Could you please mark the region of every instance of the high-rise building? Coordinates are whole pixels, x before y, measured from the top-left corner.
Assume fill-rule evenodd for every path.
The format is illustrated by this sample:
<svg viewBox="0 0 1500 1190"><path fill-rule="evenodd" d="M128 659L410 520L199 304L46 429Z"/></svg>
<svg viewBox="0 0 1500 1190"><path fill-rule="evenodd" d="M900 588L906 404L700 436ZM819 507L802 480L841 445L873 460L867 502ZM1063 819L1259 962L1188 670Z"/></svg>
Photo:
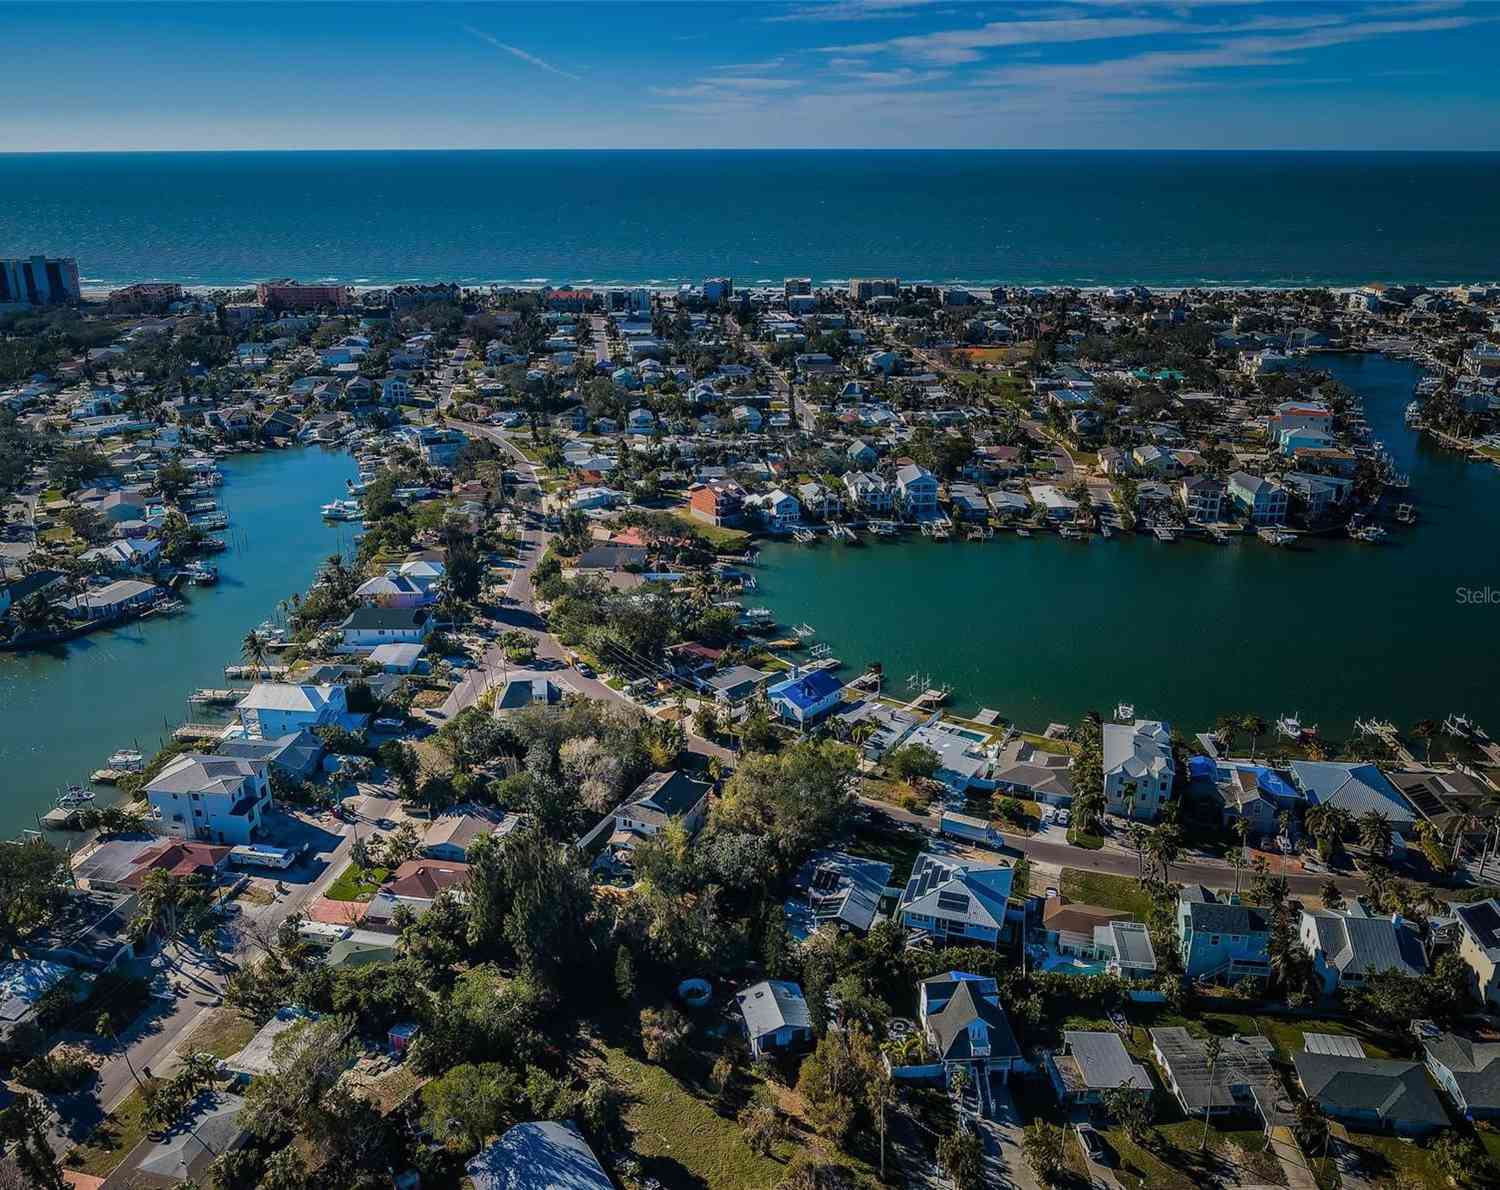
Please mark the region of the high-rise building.
<svg viewBox="0 0 1500 1190"><path fill-rule="evenodd" d="M900 283L898 278L852 278L849 285L849 295L853 300L863 303L877 297L900 297Z"/></svg>
<svg viewBox="0 0 1500 1190"><path fill-rule="evenodd" d="M19 305L40 306L75 303L82 299L76 258L50 258L37 255L29 258L0 259L0 305Z"/></svg>
<svg viewBox="0 0 1500 1190"><path fill-rule="evenodd" d="M351 290L348 286L329 284L301 284L290 280L257 284L257 300L265 307L275 309L315 309L325 306L340 308L349 304Z"/></svg>
<svg viewBox="0 0 1500 1190"><path fill-rule="evenodd" d="M797 277L784 279L784 297L812 295L812 281L810 277Z"/></svg>
<svg viewBox="0 0 1500 1190"><path fill-rule="evenodd" d="M730 299L734 295L732 279L727 277L707 278L703 284L703 290L704 300L709 303L716 303Z"/></svg>

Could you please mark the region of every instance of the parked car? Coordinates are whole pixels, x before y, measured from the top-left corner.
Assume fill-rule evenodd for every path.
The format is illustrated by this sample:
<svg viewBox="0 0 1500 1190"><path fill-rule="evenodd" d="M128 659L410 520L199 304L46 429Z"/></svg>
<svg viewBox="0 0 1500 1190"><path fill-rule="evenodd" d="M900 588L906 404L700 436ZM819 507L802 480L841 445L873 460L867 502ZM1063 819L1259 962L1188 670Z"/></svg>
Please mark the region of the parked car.
<svg viewBox="0 0 1500 1190"><path fill-rule="evenodd" d="M1060 825L1066 827L1070 825L1071 819L1071 811L1065 808L1057 810L1056 822Z"/></svg>
<svg viewBox="0 0 1500 1190"><path fill-rule="evenodd" d="M392 718L378 718L373 721L373 726L377 731L386 732L398 732L404 730L406 724L404 720Z"/></svg>
<svg viewBox="0 0 1500 1190"><path fill-rule="evenodd" d="M1109 1160L1109 1152L1102 1139L1093 1127L1085 1123L1074 1123L1074 1130L1089 1160L1097 1164L1107 1164Z"/></svg>

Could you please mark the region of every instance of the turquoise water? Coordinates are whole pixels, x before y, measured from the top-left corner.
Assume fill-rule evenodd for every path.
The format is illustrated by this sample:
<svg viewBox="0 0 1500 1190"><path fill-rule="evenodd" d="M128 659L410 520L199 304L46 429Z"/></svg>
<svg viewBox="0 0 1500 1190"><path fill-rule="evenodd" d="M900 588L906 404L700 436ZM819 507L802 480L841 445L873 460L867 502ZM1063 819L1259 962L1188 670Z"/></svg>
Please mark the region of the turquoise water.
<svg viewBox="0 0 1500 1190"><path fill-rule="evenodd" d="M189 611L170 618L145 621L82 638L59 653L0 654L0 839L35 825L34 816L50 808L60 787L84 780L117 748L137 745L149 755L189 713L185 696L196 687L224 687L223 666L240 662L240 642L247 631L276 614L277 602L305 589L322 559L351 543L349 527L333 527L319 519L318 506L339 494L357 473L352 459L344 453L307 448L233 457L222 464L226 482L219 490L231 520L231 549L214 556L221 578L214 587L185 589Z"/></svg>
<svg viewBox="0 0 1500 1190"><path fill-rule="evenodd" d="M159 278L216 286L281 276L378 284L416 280L674 283L727 272L743 283L807 274L822 282L868 272L911 279L1096 284L1358 284L1375 278L1448 283L1500 275L1500 154L1186 152L872 152L822 151L416 151L0 155L0 256L43 252L75 256L93 285Z"/></svg>
<svg viewBox="0 0 1500 1190"><path fill-rule="evenodd" d="M1186 728L1207 728L1220 713L1302 714L1305 721L1341 733L1357 717L1376 715L1405 723L1462 711L1500 732L1500 605L1462 602L1458 588L1500 588L1500 471L1427 446L1402 421L1417 373L1410 364L1374 356L1339 356L1318 361L1363 396L1372 426L1413 480L1409 495L1422 517L1415 529L1393 528L1386 545L1368 546L1341 539L1278 550L1252 539L1227 546L1133 536L1085 545L1042 534L1025 540L1007 534L985 543L910 541L861 547L773 545L764 550L752 604L767 606L786 624L808 623L851 669L880 660L897 691L914 672L954 686L954 706L964 712L987 706L1028 727L1076 720L1089 709L1111 711L1120 701Z"/></svg>

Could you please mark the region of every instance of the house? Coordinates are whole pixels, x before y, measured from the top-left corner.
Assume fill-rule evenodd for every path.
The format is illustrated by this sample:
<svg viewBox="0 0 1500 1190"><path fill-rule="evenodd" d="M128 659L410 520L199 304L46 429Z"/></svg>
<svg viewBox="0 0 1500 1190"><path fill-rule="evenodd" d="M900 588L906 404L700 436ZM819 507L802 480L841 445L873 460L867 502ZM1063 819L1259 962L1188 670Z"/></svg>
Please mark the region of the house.
<svg viewBox="0 0 1500 1190"><path fill-rule="evenodd" d="M747 700L766 684L771 675L748 666L737 665L699 680L700 687L706 691L712 691L717 701L723 705L735 706Z"/></svg>
<svg viewBox="0 0 1500 1190"><path fill-rule="evenodd" d="M160 539L143 537L139 538L123 538L86 551L80 557L81 561L96 563L110 573L146 574L155 568L160 560L162 543Z"/></svg>
<svg viewBox="0 0 1500 1190"><path fill-rule="evenodd" d="M788 532L801 523L801 505L797 498L777 487L769 492L748 497L745 502L746 508L755 510L767 530L774 533Z"/></svg>
<svg viewBox="0 0 1500 1190"><path fill-rule="evenodd" d="M1331 435L1333 428L1333 414L1326 405L1314 402L1287 401L1277 405L1267 420L1267 441L1278 442L1284 432L1299 430L1309 430L1325 436Z"/></svg>
<svg viewBox="0 0 1500 1190"><path fill-rule="evenodd" d="M423 606L432 601L430 594L408 578L395 571L391 571L368 579L357 587L354 593L355 598L367 606L394 608L413 608Z"/></svg>
<svg viewBox="0 0 1500 1190"><path fill-rule="evenodd" d="M80 887L107 892L137 892L150 871L162 870L175 877L215 883L228 867L231 851L230 847L163 839L151 836L146 838L118 837L105 840L74 867L74 877Z"/></svg>
<svg viewBox="0 0 1500 1190"><path fill-rule="evenodd" d="M1267 1125L1280 1122L1285 1113L1278 1105L1286 1098L1282 1084L1269 1059L1274 1049L1269 1038L1236 1036L1220 1038L1220 1053L1211 1063L1204 1040L1193 1036L1182 1026L1150 1028L1153 1057L1163 1073L1163 1081L1184 1112L1194 1118L1243 1112L1259 1114Z"/></svg>
<svg viewBox="0 0 1500 1190"><path fill-rule="evenodd" d="M885 479L871 472L850 472L843 477L848 502L851 506L870 513L885 513L893 510L895 502L895 490Z"/></svg>
<svg viewBox="0 0 1500 1190"><path fill-rule="evenodd" d="M61 601L61 606L71 618L92 622L114 620L141 610L151 604L160 596L162 589L149 582L132 579L121 579Z"/></svg>
<svg viewBox="0 0 1500 1190"><path fill-rule="evenodd" d="M1320 910L1302 912L1298 940L1311 957L1326 994L1345 986L1360 986L1369 975L1393 971L1412 977L1423 975L1427 966L1425 952L1416 928L1399 918L1369 917L1359 906L1350 911Z"/></svg>
<svg viewBox="0 0 1500 1190"><path fill-rule="evenodd" d="M1051 950L1063 955L1069 955L1088 960L1097 957L1094 941L1096 929L1117 920L1130 920L1130 912L1071 902L1058 895L1046 898L1041 915L1041 926Z"/></svg>
<svg viewBox="0 0 1500 1190"><path fill-rule="evenodd" d="M612 819L612 831L596 864L624 871L631 866L632 852L641 840L655 836L673 822L681 823L689 839L698 833L706 819L712 783L684 770L657 771L644 779L627 800L594 829L596 834Z"/></svg>
<svg viewBox="0 0 1500 1190"><path fill-rule="evenodd" d="M1024 739L1013 742L1002 749L996 763L990 767L990 776L998 789L1054 806L1070 806L1074 795L1070 756L1042 751Z"/></svg>
<svg viewBox="0 0 1500 1190"><path fill-rule="evenodd" d="M755 407L745 404L741 404L734 407L731 411L731 416L737 429L744 432L756 433L761 430L763 422L761 413Z"/></svg>
<svg viewBox="0 0 1500 1190"><path fill-rule="evenodd" d="M1104 791L1109 812L1144 821L1153 821L1171 799L1176 770L1169 725L1164 722L1137 719L1131 724L1107 723L1102 728Z"/></svg>
<svg viewBox="0 0 1500 1190"><path fill-rule="evenodd" d="M224 740L216 750L219 755L264 762L273 770L295 780L307 779L315 773L324 752L323 742L311 730L304 729L273 737L257 738L242 737Z"/></svg>
<svg viewBox="0 0 1500 1190"><path fill-rule="evenodd" d="M1047 1073L1060 1103L1071 1106L1103 1102L1104 1091L1125 1089L1151 1093L1153 1084L1146 1068L1132 1059L1118 1034L1112 1032L1064 1030L1062 1049L1046 1055L1044 1059Z"/></svg>
<svg viewBox="0 0 1500 1190"><path fill-rule="evenodd" d="M810 515L821 520L829 520L837 517L842 512L842 501L837 492L816 481L810 481L797 486L797 495L804 510Z"/></svg>
<svg viewBox="0 0 1500 1190"><path fill-rule="evenodd" d="M819 850L804 863L793 881L793 889L784 906L788 930L794 940L803 941L824 924L862 934L867 933L879 915L880 904L894 868L889 863L830 850Z"/></svg>
<svg viewBox="0 0 1500 1190"><path fill-rule="evenodd" d="M565 576L572 578L594 575L605 576L622 572L640 572L644 570L649 559L649 553L644 547L610 543L605 543L586 548L565 570Z"/></svg>
<svg viewBox="0 0 1500 1190"><path fill-rule="evenodd" d="M728 479L713 479L689 488L689 514L697 519L713 525L736 525L742 520L745 491L738 483Z"/></svg>
<svg viewBox="0 0 1500 1190"><path fill-rule="evenodd" d="M61 963L77 970L99 973L111 970L136 958L132 927L139 901L134 893L71 889L65 891L45 924L29 933L18 947L24 956Z"/></svg>
<svg viewBox="0 0 1500 1190"><path fill-rule="evenodd" d="M856 439L848 445L845 453L850 464L858 470L864 470L874 466L877 462L879 457L877 451L862 439Z"/></svg>
<svg viewBox="0 0 1500 1190"><path fill-rule="evenodd" d="M1288 508L1288 498L1286 489L1275 482L1240 471L1235 471L1229 476L1228 495L1231 502L1238 512L1247 516L1254 525L1285 524Z"/></svg>
<svg viewBox="0 0 1500 1190"><path fill-rule="evenodd" d="M180 839L233 844L251 843L273 803L266 763L225 756L187 753L171 761L145 788L153 818L157 819L164 833Z"/></svg>
<svg viewBox="0 0 1500 1190"><path fill-rule="evenodd" d="M1178 936L1185 974L1190 981L1223 979L1227 982L1248 977L1266 977L1270 971L1268 952L1270 919L1263 909L1230 901L1218 901L1209 891L1190 886L1180 894L1177 917Z"/></svg>
<svg viewBox="0 0 1500 1190"><path fill-rule="evenodd" d="M1058 488L1050 484L1030 484L1027 489L1032 502L1042 509L1047 519L1054 522L1062 522L1074 520L1079 509L1079 503L1061 492Z"/></svg>
<svg viewBox="0 0 1500 1190"><path fill-rule="evenodd" d="M349 713L344 685L304 685L284 683L256 683L236 707L245 736L253 739L274 739L305 730L337 723Z"/></svg>
<svg viewBox="0 0 1500 1190"><path fill-rule="evenodd" d="M1299 472L1291 472L1283 477L1283 483L1308 521L1318 521L1328 516L1344 503L1351 493L1353 485L1351 480L1346 477Z"/></svg>
<svg viewBox="0 0 1500 1190"><path fill-rule="evenodd" d="M505 837L520 825L521 817L513 813L502 813L486 806L462 805L448 810L432 821L423 837L423 854L431 859L467 863L470 845L480 837L491 835Z"/></svg>
<svg viewBox="0 0 1500 1190"><path fill-rule="evenodd" d="M0 1044L8 1044L13 1033L32 1019L44 997L56 987L75 976L73 968L63 963L33 958L22 958L0 963Z"/></svg>
<svg viewBox="0 0 1500 1190"><path fill-rule="evenodd" d="M649 409L638 407L628 412L626 424L628 432L635 435L649 435L656 429L656 417Z"/></svg>
<svg viewBox="0 0 1500 1190"><path fill-rule="evenodd" d="M468 879L469 867L467 863L423 858L406 861L397 868L375 894L361 920L369 928L391 928L398 909L403 907L418 915L427 911L442 891L454 890L458 896Z"/></svg>
<svg viewBox="0 0 1500 1190"><path fill-rule="evenodd" d="M771 1053L811 1044L813 1037L809 1009L800 985L789 981L765 980L736 994L736 1001L742 1016L753 1058L759 1059Z"/></svg>
<svg viewBox="0 0 1500 1190"><path fill-rule="evenodd" d="M936 946L977 942L997 946L1006 928L1007 902L1011 892L1014 873L1010 866L957 859L924 852L917 857L910 877L899 898L897 912L900 920L912 930L931 936Z"/></svg>
<svg viewBox="0 0 1500 1190"><path fill-rule="evenodd" d="M1376 765L1369 763L1294 761L1289 768L1293 781L1306 797L1308 805L1335 805L1347 811L1355 821L1372 810L1388 820L1394 833L1407 835L1412 833L1419 816L1416 810Z"/></svg>
<svg viewBox="0 0 1500 1190"><path fill-rule="evenodd" d="M953 518L958 520L972 522L982 522L988 519L990 507L983 492L977 485L968 483L952 483L949 488L949 496Z"/></svg>
<svg viewBox="0 0 1500 1190"><path fill-rule="evenodd" d="M1211 477L1198 475L1186 477L1179 482L1178 494L1189 522L1200 524L1212 524L1220 521L1225 491L1224 485Z"/></svg>
<svg viewBox="0 0 1500 1190"><path fill-rule="evenodd" d="M1094 950L1106 962L1109 973L1134 982L1150 982L1156 977L1157 963L1149 931L1143 923L1118 919L1094 928Z"/></svg>
<svg viewBox="0 0 1500 1190"><path fill-rule="evenodd" d="M1279 815L1283 807L1281 791L1286 790L1295 793L1278 774L1263 765L1236 764L1223 767L1214 766L1213 796L1221 803L1221 823L1228 826L1241 819L1248 821L1251 837L1274 837L1279 829Z"/></svg>
<svg viewBox="0 0 1500 1190"><path fill-rule="evenodd" d="M782 719L800 726L805 726L816 721L843 702L843 682L830 670L815 670L804 674L794 665L789 677L767 687L767 697L772 707Z"/></svg>
<svg viewBox="0 0 1500 1190"><path fill-rule="evenodd" d="M998 1074L1008 1080L1013 1065L1022 1055L1004 1009L1000 1004L996 979L957 970L920 981L918 1011L922 1032L948 1073L960 1066L979 1076Z"/></svg>
<svg viewBox="0 0 1500 1190"><path fill-rule="evenodd" d="M413 673L419 664L424 646L419 644L404 644L395 643L377 646L369 652L367 659L383 673L403 675Z"/></svg>
<svg viewBox="0 0 1500 1190"><path fill-rule="evenodd" d="M1031 506L1026 496L1019 492L1002 489L993 489L986 494L986 500L992 515L999 520L1010 521L1022 519L1029 515Z"/></svg>
<svg viewBox="0 0 1500 1190"><path fill-rule="evenodd" d="M61 582L65 576L60 570L42 569L10 581L0 581L0 617L6 616L12 606L37 594L46 592Z"/></svg>
<svg viewBox="0 0 1500 1190"><path fill-rule="evenodd" d="M275 1072L274 1052L277 1039L305 1022L319 1020L320 1014L300 1007L287 1006L278 1009L273 1015L238 1052L225 1059L224 1068L228 1073L248 1079Z"/></svg>
<svg viewBox="0 0 1500 1190"><path fill-rule="evenodd" d="M1157 445L1149 444L1133 448L1130 455L1133 468L1141 473L1162 478L1171 477L1180 474L1182 467L1173 452Z"/></svg>
<svg viewBox="0 0 1500 1190"><path fill-rule="evenodd" d="M510 669L501 682L494 684L493 715L499 719L510 712L533 706L554 706L563 702L567 692L544 671L524 669ZM482 685L475 693L475 698L491 687L488 675L477 672L471 676L473 682ZM445 702L444 711L449 710ZM460 707L451 712L455 714Z"/></svg>
<svg viewBox="0 0 1500 1190"><path fill-rule="evenodd" d="M346 651L364 650L391 643L422 643L431 630L431 618L429 610L424 608L395 608L364 606L356 608L338 627L342 635L343 646Z"/></svg>
<svg viewBox="0 0 1500 1190"><path fill-rule="evenodd" d="M914 464L906 464L897 470L895 480L901 506L906 515L918 519L935 516L938 510L938 481L929 471Z"/></svg>
<svg viewBox="0 0 1500 1190"><path fill-rule="evenodd" d="M1431 1026L1419 1032L1425 1055L1425 1067L1440 1087L1453 1101L1458 1111L1468 1120L1500 1118L1500 1042L1477 1042L1450 1032L1440 1032L1429 1022L1414 1022L1418 1025Z"/></svg>
<svg viewBox="0 0 1500 1190"><path fill-rule="evenodd" d="M1404 1136L1422 1136L1452 1124L1428 1081L1422 1063L1307 1051L1293 1054L1295 1073L1303 1092L1329 1117L1357 1130L1389 1132Z"/></svg>
<svg viewBox="0 0 1500 1190"><path fill-rule="evenodd" d="M1486 1008L1500 1007L1500 900L1492 899L1454 907L1454 915L1459 931L1458 953L1471 972L1470 988Z"/></svg>
<svg viewBox="0 0 1500 1190"><path fill-rule="evenodd" d="M612 1190L614 1183L575 1126L567 1121L542 1121L516 1124L467 1162L465 1173L474 1190L533 1190L542 1186L552 1190Z"/></svg>

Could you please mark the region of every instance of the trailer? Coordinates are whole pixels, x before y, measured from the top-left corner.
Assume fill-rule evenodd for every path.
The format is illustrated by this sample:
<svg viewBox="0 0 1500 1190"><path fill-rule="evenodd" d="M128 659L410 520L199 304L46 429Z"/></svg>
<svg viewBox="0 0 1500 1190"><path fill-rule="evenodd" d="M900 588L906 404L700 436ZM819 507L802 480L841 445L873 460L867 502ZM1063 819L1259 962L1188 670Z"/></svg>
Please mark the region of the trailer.
<svg viewBox="0 0 1500 1190"><path fill-rule="evenodd" d="M940 815L938 834L993 848L1004 847L1004 839L1001 833L993 828L987 820L971 816L949 812L945 812Z"/></svg>
<svg viewBox="0 0 1500 1190"><path fill-rule="evenodd" d="M237 866L256 866L284 870L294 866L301 853L301 848L292 849L280 848L262 844L237 845L231 849L230 862Z"/></svg>

